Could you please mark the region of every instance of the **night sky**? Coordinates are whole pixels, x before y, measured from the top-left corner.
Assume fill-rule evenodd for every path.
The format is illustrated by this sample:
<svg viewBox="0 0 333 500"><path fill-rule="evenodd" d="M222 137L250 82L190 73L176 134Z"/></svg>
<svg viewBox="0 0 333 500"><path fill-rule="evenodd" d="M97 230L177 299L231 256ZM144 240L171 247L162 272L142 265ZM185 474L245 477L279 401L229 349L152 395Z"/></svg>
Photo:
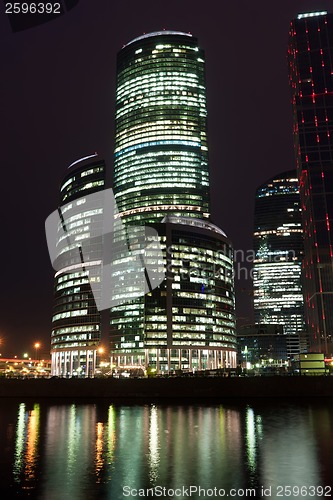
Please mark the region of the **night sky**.
<svg viewBox="0 0 333 500"><path fill-rule="evenodd" d="M244 0L199 2L195 0L143 1L80 0L79 5L56 20L13 34L2 3L0 7L1 100L1 264L0 351L3 356L33 352L34 341L41 341L45 355L49 352L53 295L53 272L47 250L44 228L45 219L57 207L59 185L68 165L77 159L97 151L105 160L109 169L113 168L113 149L116 61L116 53L131 39L147 32L168 29L190 32L197 37L206 54L209 150L212 193L211 209L213 222L223 228L233 243L235 249L251 250L255 188L271 176L295 167L292 139L292 115L286 63L289 23L298 13L332 9L332 0L296 0L290 1ZM242 323L251 321L251 280L243 280L237 285L236 312Z"/></svg>

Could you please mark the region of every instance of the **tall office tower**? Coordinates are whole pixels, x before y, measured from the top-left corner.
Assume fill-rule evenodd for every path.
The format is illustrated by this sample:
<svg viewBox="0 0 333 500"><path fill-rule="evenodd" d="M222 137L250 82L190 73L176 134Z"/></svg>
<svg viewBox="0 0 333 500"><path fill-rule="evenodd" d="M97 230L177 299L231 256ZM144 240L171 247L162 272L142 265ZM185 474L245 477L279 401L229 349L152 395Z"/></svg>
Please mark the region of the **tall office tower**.
<svg viewBox="0 0 333 500"><path fill-rule="evenodd" d="M170 31L163 31L142 36L135 39L124 47L118 55L117 68L116 123L115 148L114 189L120 217L127 222L143 223L160 221L168 213L178 216L209 218L209 188L208 155L206 131L206 106L204 56L203 51L199 48L197 39L188 34Z"/></svg>
<svg viewBox="0 0 333 500"><path fill-rule="evenodd" d="M328 355L333 354L332 342L333 326L333 150L333 15L326 12L314 12L300 15L291 22L288 54L290 83L291 87L294 122L294 143L300 190L304 236L305 248L304 271L304 284L306 319L314 348Z"/></svg>
<svg viewBox="0 0 333 500"><path fill-rule="evenodd" d="M57 260L53 263L56 270L54 286L54 307L53 311L51 344L52 374L59 376L90 376L95 373L96 359L96 350L101 338L101 316L97 309L94 296L91 290L90 281L94 279L99 280L99 270L101 262L100 246L92 236L94 232L101 232L103 221L103 210L98 202L98 193L105 188L105 163L93 154L94 158L80 160L71 165L60 186L60 199L58 232L56 244ZM87 196L95 193L94 206L88 206ZM82 259L81 245L85 245L85 263Z"/></svg>
<svg viewBox="0 0 333 500"><path fill-rule="evenodd" d="M283 325L285 334L291 335L298 334L304 331L304 305L302 289L302 261L304 252L303 235L301 224L301 213L298 183L296 171L288 171L273 177L260 186L256 191L254 225L254 244L255 258L253 270L254 300L255 324L276 324ZM298 352L290 352L295 336L288 344L290 355Z"/></svg>
<svg viewBox="0 0 333 500"><path fill-rule="evenodd" d="M134 225L151 225L157 230L163 250L163 262L155 263L166 272L166 279L160 286L142 297L133 298L130 302L113 307L111 313L111 350L115 366L143 365L159 372L167 372L183 369L189 370L236 366L236 349L232 247L224 232L209 221L209 179L206 128L206 111L204 53L198 46L198 40L185 32L163 31L144 35L128 43L118 55L117 75L116 130L114 180L114 191L120 216L133 237L135 233ZM124 271L122 292L124 299L131 296L136 287L128 279L129 274ZM129 257L115 254L119 262ZM146 254L146 258L155 258Z"/></svg>

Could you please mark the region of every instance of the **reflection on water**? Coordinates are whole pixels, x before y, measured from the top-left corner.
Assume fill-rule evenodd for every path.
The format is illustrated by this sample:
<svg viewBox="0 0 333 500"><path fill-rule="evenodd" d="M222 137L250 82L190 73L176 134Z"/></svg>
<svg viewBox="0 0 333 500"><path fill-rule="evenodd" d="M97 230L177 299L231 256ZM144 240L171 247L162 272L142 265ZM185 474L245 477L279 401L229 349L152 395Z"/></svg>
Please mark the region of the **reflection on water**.
<svg viewBox="0 0 333 500"><path fill-rule="evenodd" d="M0 440L5 454L1 464L5 470L12 470L3 483L2 491L8 494L51 500L65 499L80 500L98 498L123 499L123 486L137 489L161 485L173 489L194 485L204 488L256 488L258 499L262 487L274 489L277 485L305 486L330 485L333 468L332 450L333 440L333 409L328 407L303 405L261 406L224 405L208 406L119 406L103 404L17 404L10 402L0 410L1 427ZM277 498L273 492L271 498Z"/></svg>
<svg viewBox="0 0 333 500"><path fill-rule="evenodd" d="M19 406L17 418L15 449L15 454L13 466L13 474L15 482L21 484L27 490L33 488L36 477L36 471L38 455L38 450L37 450L39 438L40 416L40 405L35 404L32 410L26 410L26 405L22 403Z"/></svg>

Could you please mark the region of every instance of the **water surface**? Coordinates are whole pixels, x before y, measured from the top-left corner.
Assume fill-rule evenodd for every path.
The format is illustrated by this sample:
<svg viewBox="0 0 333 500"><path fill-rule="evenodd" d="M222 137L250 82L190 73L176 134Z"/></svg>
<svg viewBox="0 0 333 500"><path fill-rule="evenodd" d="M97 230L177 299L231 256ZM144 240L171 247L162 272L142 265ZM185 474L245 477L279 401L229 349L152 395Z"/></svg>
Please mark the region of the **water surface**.
<svg viewBox="0 0 333 500"><path fill-rule="evenodd" d="M228 497L241 498L333 498L333 406L328 404L238 404L169 406L165 405L126 406L102 403L94 404L67 404L39 402L32 403L1 400L0 419L1 473L0 498L36 498L48 500L72 500L144 498L190 498Z"/></svg>

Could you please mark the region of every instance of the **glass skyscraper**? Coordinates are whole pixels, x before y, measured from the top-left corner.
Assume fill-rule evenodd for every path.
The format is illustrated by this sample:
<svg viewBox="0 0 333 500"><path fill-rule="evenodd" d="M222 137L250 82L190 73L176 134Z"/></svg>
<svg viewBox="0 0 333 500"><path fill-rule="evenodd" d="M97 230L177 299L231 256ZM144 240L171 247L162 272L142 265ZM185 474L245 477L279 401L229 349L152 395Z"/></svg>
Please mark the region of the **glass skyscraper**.
<svg viewBox="0 0 333 500"><path fill-rule="evenodd" d="M288 171L271 178L258 188L256 192L254 223L254 244L255 258L253 272L255 324L276 324L283 325L284 333L290 335L304 332L304 305L302 289L302 263L304 251L299 190L296 171Z"/></svg>
<svg viewBox="0 0 333 500"><path fill-rule="evenodd" d="M171 31L162 31L141 36L127 44L119 53L117 65L116 132L115 144L114 191L120 216L131 235L135 234L135 226L150 225L158 232L163 250L163 261L155 264L164 268L166 278L160 286L147 294L111 308L111 351L114 367L144 366L160 372L214 368L235 366L236 362L233 262L233 253L231 244L224 232L209 221L209 178L206 127L205 63L203 51L199 48L197 39L186 33ZM129 297L133 286L127 283L124 270L122 294ZM118 255L119 263L125 257Z"/></svg>
<svg viewBox="0 0 333 500"><path fill-rule="evenodd" d="M294 143L300 191L305 247L304 270L304 285L306 318L308 329L311 334L313 348L329 355L333 354L332 340L333 328L333 152L333 15L326 12L313 12L300 15L290 23L288 58L294 121Z"/></svg>
<svg viewBox="0 0 333 500"><path fill-rule="evenodd" d="M168 213L178 216L209 218L209 182L206 122L205 64L203 51L199 48L197 39L188 34L170 31L164 31L144 35L127 44L118 55L117 69L116 124L115 149L114 190L120 217L128 223L159 222Z"/></svg>
<svg viewBox="0 0 333 500"><path fill-rule="evenodd" d="M96 352L101 336L101 315L97 308L90 284L90 280L99 280L101 260L101 247L92 237L93 231L100 233L103 225L103 214L102 201L99 207L97 202L94 207L87 206L87 196L95 193L102 192L105 186L105 162L94 155L94 157L75 162L70 167L60 186L60 196L58 234L56 240L56 248L57 258L54 264L56 271L54 285L54 306L53 310L51 344L52 374L59 376L91 376L95 374L96 360ZM83 245L88 245L89 260L82 263L82 255L79 249Z"/></svg>

